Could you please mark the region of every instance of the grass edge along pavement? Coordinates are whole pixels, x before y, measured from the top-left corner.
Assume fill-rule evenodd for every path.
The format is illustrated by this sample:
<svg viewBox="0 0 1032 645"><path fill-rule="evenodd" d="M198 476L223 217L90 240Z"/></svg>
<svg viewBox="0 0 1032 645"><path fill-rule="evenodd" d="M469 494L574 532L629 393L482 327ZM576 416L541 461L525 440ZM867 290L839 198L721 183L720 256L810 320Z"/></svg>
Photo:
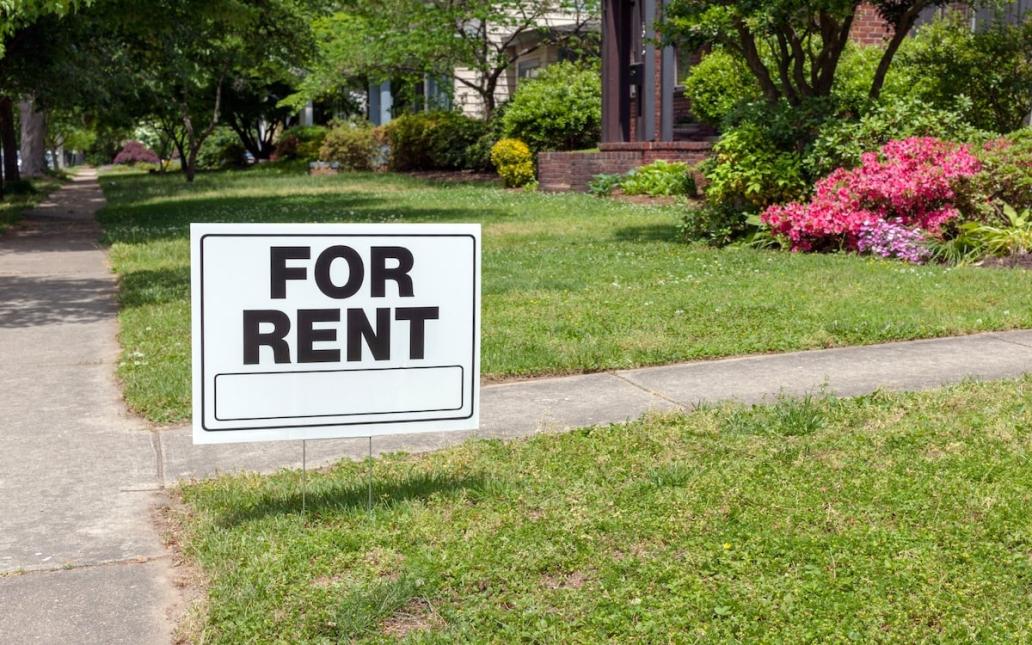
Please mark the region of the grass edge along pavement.
<svg viewBox="0 0 1032 645"><path fill-rule="evenodd" d="M0 205L0 236L16 227L24 215L30 211L36 206L47 199L67 181L70 175L66 173L61 177L57 177L48 175L20 183L29 186L27 190L22 188L17 192L6 191Z"/></svg>
<svg viewBox="0 0 1032 645"><path fill-rule="evenodd" d="M592 372L730 356L854 345L1032 327L1032 290L1025 273L994 269L917 266L849 255L805 255L737 248L719 250L676 242L676 225L686 206L647 206L600 200L587 195L529 193L473 184L443 185L399 175L356 173L314 178L290 169L266 167L245 171L203 174L190 186L178 176L110 176L101 178L109 204L100 215L114 268L120 276L122 362L118 368L130 407L159 424L181 422L189 416L189 271L188 226L191 221L360 222L482 222L484 234L482 371L489 379Z"/></svg>
<svg viewBox="0 0 1032 645"><path fill-rule="evenodd" d="M417 643L492 640L568 641L704 639L741 640L1022 641L1032 637L1032 523L1026 510L1032 499L1032 376L1014 380L962 384L920 393L876 393L849 399L807 397L754 406L725 405L513 441L480 440L424 456L393 455L373 461L376 505L371 516L365 510L366 463L345 461L308 477L308 514L301 519L297 471L228 476L180 486L189 510L181 538L187 555L200 564L209 581L206 616L199 621L205 642L287 639L381 641L404 636Z"/></svg>

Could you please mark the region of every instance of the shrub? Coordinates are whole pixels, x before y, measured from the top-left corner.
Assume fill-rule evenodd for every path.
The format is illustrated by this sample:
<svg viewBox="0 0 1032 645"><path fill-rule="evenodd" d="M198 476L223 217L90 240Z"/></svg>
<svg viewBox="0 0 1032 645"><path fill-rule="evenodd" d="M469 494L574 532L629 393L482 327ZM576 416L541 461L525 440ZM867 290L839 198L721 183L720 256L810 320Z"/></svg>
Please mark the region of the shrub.
<svg viewBox="0 0 1032 645"><path fill-rule="evenodd" d="M113 162L115 164L121 164L134 165L138 163L161 163L158 155L148 148L142 143L136 140L132 140L125 143L120 150L115 156Z"/></svg>
<svg viewBox="0 0 1032 645"><path fill-rule="evenodd" d="M858 250L861 231L879 221L922 229L933 235L941 234L943 225L958 217L955 186L979 171L980 164L967 147L933 138L915 138L889 142L876 153L864 153L860 167L852 169L839 168L816 184L814 198L807 204L797 202L769 207L760 218L775 234L785 236L793 249L801 251L845 249Z"/></svg>
<svg viewBox="0 0 1032 645"><path fill-rule="evenodd" d="M684 240L703 241L713 246L725 246L741 236L749 230L750 226L749 221L750 217L742 210L732 206L716 203L705 203L701 207L688 209L683 217L679 229L680 234Z"/></svg>
<svg viewBox="0 0 1032 645"><path fill-rule="evenodd" d="M332 128L326 135L319 150L319 160L329 162L335 162L345 169L350 170L370 170L373 166L373 161L377 152L378 146L373 128L366 124L343 123Z"/></svg>
<svg viewBox="0 0 1032 645"><path fill-rule="evenodd" d="M273 160L287 160L291 159L314 160L318 158L319 150L328 131L325 126L294 126L281 133L272 156Z"/></svg>
<svg viewBox="0 0 1032 645"><path fill-rule="evenodd" d="M627 195L670 196L677 195L695 195L696 187L691 167L687 163L658 160L650 164L633 169L620 181L620 188Z"/></svg>
<svg viewBox="0 0 1032 645"><path fill-rule="evenodd" d="M752 124L745 124L725 133L714 147L715 156L702 165L703 172L708 182L706 193L707 202L713 206L736 209L746 212L757 212L768 205L797 199L804 195L807 189L807 183L804 178L800 156L796 153L778 150L762 129Z"/></svg>
<svg viewBox="0 0 1032 645"><path fill-rule="evenodd" d="M958 93L970 98L964 113L969 122L984 130L1006 132L1019 128L1032 109L1032 15L1027 15L1021 24L1010 24L999 18L994 20L984 29L973 31L967 18L959 12L949 12L945 17L920 27L898 55L898 63L913 70L914 93L938 107L950 106Z"/></svg>
<svg viewBox="0 0 1032 645"><path fill-rule="evenodd" d="M519 187L528 185L535 180L535 172L533 155L526 143L517 139L507 138L497 142L491 149L491 160L507 187Z"/></svg>
<svg viewBox="0 0 1032 645"><path fill-rule="evenodd" d="M552 150L570 150L594 146L599 139L601 130L601 81L597 70L583 69L567 61L547 66L537 78L520 83L502 119L505 137L522 139L533 151Z"/></svg>
<svg viewBox="0 0 1032 645"><path fill-rule="evenodd" d="M389 148L389 167L393 170L403 171L412 170L453 170L482 168L484 164L478 143L487 130L487 123L455 112L429 112L402 115L394 119L384 127L383 133Z"/></svg>
<svg viewBox="0 0 1032 645"><path fill-rule="evenodd" d="M246 151L237 134L231 129L227 127L220 127L215 130L203 143L198 153L197 162L198 168L211 169L216 169L228 167L240 167L246 165Z"/></svg>
<svg viewBox="0 0 1032 645"><path fill-rule="evenodd" d="M822 176L839 167L853 168L859 164L863 153L875 150L889 141L913 137L930 137L958 141L972 141L984 139L992 136L971 126L962 115L964 100L960 101L960 110L941 109L917 98L905 98L883 103L873 108L858 121L830 120L821 128L818 137L804 159L806 170L814 177Z"/></svg>
<svg viewBox="0 0 1032 645"><path fill-rule="evenodd" d="M875 72L884 52L884 45L863 45L850 41L843 52L835 76L832 94L837 106L843 113L852 115L853 119L863 115L873 107L869 98L869 92ZM906 51L912 39L908 39L903 42L886 75L880 94L880 102L885 103L894 102L913 95L915 84L922 81L913 68L901 62L902 52Z"/></svg>
<svg viewBox="0 0 1032 645"><path fill-rule="evenodd" d="M1000 221L1004 217L1003 206L1009 205L1019 211L1032 207L1032 128L1028 128L988 142L975 151L981 165L981 170L960 188L960 207L967 218L984 222Z"/></svg>
<svg viewBox="0 0 1032 645"><path fill-rule="evenodd" d="M603 197L611 195L614 189L619 188L624 176L617 174L597 174L588 183L588 192L594 196Z"/></svg>
<svg viewBox="0 0 1032 645"><path fill-rule="evenodd" d="M692 114L701 122L713 126L719 126L733 109L744 102L756 100L762 98L758 83L740 58L722 50L714 50L703 57L700 62L691 67L689 74L684 80L684 95L690 102Z"/></svg>
<svg viewBox="0 0 1032 645"><path fill-rule="evenodd" d="M1001 209L1002 215L998 223L967 222L962 229L964 240L971 248L968 254L980 257L987 255L998 256L1007 256L1017 254L1027 254L1032 252L1032 208L1024 208L1020 212L1009 204L1004 204Z"/></svg>

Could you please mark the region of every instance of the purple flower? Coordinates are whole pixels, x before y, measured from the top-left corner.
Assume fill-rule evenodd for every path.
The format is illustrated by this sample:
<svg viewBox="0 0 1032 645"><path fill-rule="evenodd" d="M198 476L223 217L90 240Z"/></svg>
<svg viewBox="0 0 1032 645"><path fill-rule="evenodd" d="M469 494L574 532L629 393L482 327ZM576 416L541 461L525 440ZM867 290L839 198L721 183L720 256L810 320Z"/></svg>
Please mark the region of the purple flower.
<svg viewBox="0 0 1032 645"><path fill-rule="evenodd" d="M857 241L857 250L862 253L867 252L886 258L897 258L913 264L921 264L929 259L930 253L925 244L925 234L921 229L914 227L908 227L896 221L878 220L871 220L861 225Z"/></svg>

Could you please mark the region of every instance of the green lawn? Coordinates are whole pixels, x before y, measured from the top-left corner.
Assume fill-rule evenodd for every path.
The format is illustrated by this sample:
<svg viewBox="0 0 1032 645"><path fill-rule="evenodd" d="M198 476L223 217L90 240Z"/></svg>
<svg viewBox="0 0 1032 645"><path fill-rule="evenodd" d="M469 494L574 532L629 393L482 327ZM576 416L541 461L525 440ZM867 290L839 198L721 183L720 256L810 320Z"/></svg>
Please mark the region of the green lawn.
<svg viewBox="0 0 1032 645"><path fill-rule="evenodd" d="M855 399L816 399L749 408L723 407L506 443L481 440L427 456L395 456L373 461L376 507L366 512L366 464L346 462L308 477L308 514L301 518L298 473L226 477L182 487L188 511L179 538L208 579L206 613L197 617L187 637L206 643L381 641L403 636L414 642L1032 642L1032 377L1023 380L964 385L920 394L876 394Z"/></svg>
<svg viewBox="0 0 1032 645"><path fill-rule="evenodd" d="M46 198L48 194L57 189L61 184L61 180L53 177L45 177L29 181L32 190L13 193L6 193L0 204L0 234L13 225L19 222L24 213Z"/></svg>
<svg viewBox="0 0 1032 645"><path fill-rule="evenodd" d="M269 167L250 171L201 175L191 187L180 176L112 175L101 179L110 204L100 215L112 247L112 261L122 280L121 339L125 350L120 370L129 403L144 416L159 422L181 421L189 415L189 272L188 225L191 221L480 222L484 225L482 373L497 377L603 370L710 357L867 343L1032 326L1032 282L1026 272L972 268L912 267L895 262L841 255L805 255L741 249L717 250L675 242L676 224L685 206L641 206L575 194L553 195L506 190L484 185L442 185L395 175L355 174L313 178Z"/></svg>

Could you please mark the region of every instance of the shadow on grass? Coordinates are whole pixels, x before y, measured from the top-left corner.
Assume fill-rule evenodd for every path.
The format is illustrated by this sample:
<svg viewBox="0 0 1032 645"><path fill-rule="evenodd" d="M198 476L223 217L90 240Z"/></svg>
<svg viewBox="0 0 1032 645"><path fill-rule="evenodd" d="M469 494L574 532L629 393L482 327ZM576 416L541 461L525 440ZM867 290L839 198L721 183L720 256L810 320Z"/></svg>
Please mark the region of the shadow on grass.
<svg viewBox="0 0 1032 645"><path fill-rule="evenodd" d="M145 270L123 273L120 279L119 301L122 307L130 308L176 301L184 301L189 299L190 289L190 270L188 266L172 269Z"/></svg>
<svg viewBox="0 0 1032 645"><path fill-rule="evenodd" d="M135 205L130 202L108 208L99 217L105 231L101 241L108 245L116 243L138 244L161 240L186 239L189 234L189 224L204 222L235 223L294 223L317 222L343 223L418 222L474 222L505 215L500 211L458 206L410 206L401 201L393 202L385 198L351 193L301 194L287 196L221 197L192 198L171 196L165 201Z"/></svg>
<svg viewBox="0 0 1032 645"><path fill-rule="evenodd" d="M679 234L678 227L673 224L653 224L651 225L622 227L614 230L613 237L615 240L628 242L641 242L650 243L659 241L668 242L676 242L679 238Z"/></svg>
<svg viewBox="0 0 1032 645"><path fill-rule="evenodd" d="M422 474L395 481L388 482L373 480L372 493L374 507L387 507L404 501L422 501L441 493L448 494L466 490L480 491L485 481L482 475L463 476L446 476ZM318 481L309 481L305 501L306 512L314 514L325 512L347 512L366 509L369 501L369 489L366 479L343 481L327 485ZM302 496L299 480L290 490L281 490L264 495L253 504L227 512L216 522L224 529L272 515L299 514L302 509Z"/></svg>

